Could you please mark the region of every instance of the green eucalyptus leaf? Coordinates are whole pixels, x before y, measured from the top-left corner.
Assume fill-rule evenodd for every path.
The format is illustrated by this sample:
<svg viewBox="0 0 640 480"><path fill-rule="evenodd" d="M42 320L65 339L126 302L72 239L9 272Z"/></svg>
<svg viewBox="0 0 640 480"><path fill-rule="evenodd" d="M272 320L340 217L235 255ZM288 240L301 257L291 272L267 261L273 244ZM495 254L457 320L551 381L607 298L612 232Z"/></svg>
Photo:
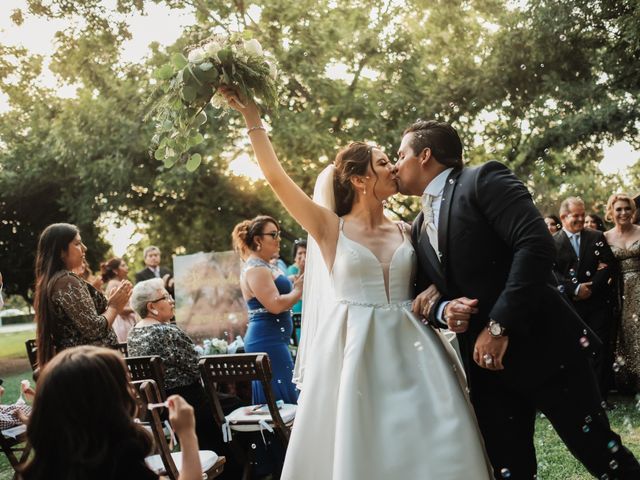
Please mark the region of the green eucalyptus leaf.
<svg viewBox="0 0 640 480"><path fill-rule="evenodd" d="M199 133L194 136L190 138L189 143L191 147L195 146L203 142L204 140L204 138L202 134Z"/></svg>
<svg viewBox="0 0 640 480"><path fill-rule="evenodd" d="M219 75L218 70L214 68L201 73L199 76L203 81L213 85L217 86Z"/></svg>
<svg viewBox="0 0 640 480"><path fill-rule="evenodd" d="M182 89L182 97L186 102L190 103L194 101L196 97L196 90L193 86L185 85Z"/></svg>
<svg viewBox="0 0 640 480"><path fill-rule="evenodd" d="M160 147L155 150L154 156L156 160L160 160L160 161L165 159L165 149L164 147Z"/></svg>
<svg viewBox="0 0 640 480"><path fill-rule="evenodd" d="M172 55L171 60L172 64L178 69L181 69L185 67L188 63L188 61L186 57L180 53L176 53Z"/></svg>
<svg viewBox="0 0 640 480"><path fill-rule="evenodd" d="M186 169L190 172L194 172L200 165L202 161L202 157L199 153L195 153L190 157L188 161L187 160Z"/></svg>
<svg viewBox="0 0 640 480"><path fill-rule="evenodd" d="M166 168L170 168L174 166L177 160L177 157L173 156L174 157L169 157L164 159L164 167Z"/></svg>
<svg viewBox="0 0 640 480"><path fill-rule="evenodd" d="M223 64L227 64L231 62L233 58L233 54L229 48L222 48L218 53L218 57Z"/></svg>
<svg viewBox="0 0 640 480"><path fill-rule="evenodd" d="M172 65L170 64L165 64L159 68L155 70L154 75L155 78L162 80L167 80L174 76L174 69Z"/></svg>

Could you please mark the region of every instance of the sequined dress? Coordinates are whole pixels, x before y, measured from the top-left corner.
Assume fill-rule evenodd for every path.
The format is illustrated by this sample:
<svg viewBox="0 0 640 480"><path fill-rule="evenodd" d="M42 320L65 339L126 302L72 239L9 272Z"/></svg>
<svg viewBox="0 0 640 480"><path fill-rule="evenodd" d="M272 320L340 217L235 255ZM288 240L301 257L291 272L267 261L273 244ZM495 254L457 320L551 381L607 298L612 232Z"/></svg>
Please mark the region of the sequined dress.
<svg viewBox="0 0 640 480"><path fill-rule="evenodd" d="M621 366L615 377L618 387L622 390L636 393L640 392L640 262L640 240L636 240L629 248L611 247L614 254L620 265L622 289L622 311L616 349L616 362Z"/></svg>
<svg viewBox="0 0 640 480"><path fill-rule="evenodd" d="M300 398L282 475L282 480L487 480L492 477L484 455L481 437L459 376L463 369L449 344L432 328L424 326L411 312L412 287L416 264L415 254L407 232L388 265L382 265L370 250L348 237L340 230L331 277L337 298L331 312L319 326L308 359ZM385 285L383 273L388 267L388 290Z"/></svg>

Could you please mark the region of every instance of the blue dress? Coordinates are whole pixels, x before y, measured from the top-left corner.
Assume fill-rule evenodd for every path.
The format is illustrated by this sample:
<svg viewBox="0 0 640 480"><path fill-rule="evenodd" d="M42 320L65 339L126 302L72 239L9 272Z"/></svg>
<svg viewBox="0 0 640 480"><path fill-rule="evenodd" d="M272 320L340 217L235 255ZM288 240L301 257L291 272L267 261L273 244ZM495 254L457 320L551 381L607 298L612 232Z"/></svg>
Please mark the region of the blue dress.
<svg viewBox="0 0 640 480"><path fill-rule="evenodd" d="M298 393L292 381L294 364L288 346L290 342L293 326L290 310L277 314L273 314L267 311L261 303L255 297L248 300L249 320L248 328L244 339L246 352L265 352L269 355L272 371L271 387L276 399L291 404L297 404ZM243 269L243 273L252 268L269 268L275 275L279 274L274 280L277 289L280 294L286 294L292 291L292 284L286 276L263 261L251 258L246 263ZM252 391L254 404L266 403L266 398L259 382L253 382Z"/></svg>

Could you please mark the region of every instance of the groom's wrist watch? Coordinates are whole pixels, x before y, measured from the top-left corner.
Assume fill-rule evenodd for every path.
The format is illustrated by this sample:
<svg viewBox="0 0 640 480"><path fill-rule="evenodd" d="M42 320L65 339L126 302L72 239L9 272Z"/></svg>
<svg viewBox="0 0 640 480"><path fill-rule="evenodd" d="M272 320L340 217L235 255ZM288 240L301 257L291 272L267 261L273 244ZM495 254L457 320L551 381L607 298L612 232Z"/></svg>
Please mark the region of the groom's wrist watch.
<svg viewBox="0 0 640 480"><path fill-rule="evenodd" d="M499 338L503 337L506 333L506 329L499 324L501 323L499 323L494 320L490 320L487 326L487 329L490 335L495 338Z"/></svg>

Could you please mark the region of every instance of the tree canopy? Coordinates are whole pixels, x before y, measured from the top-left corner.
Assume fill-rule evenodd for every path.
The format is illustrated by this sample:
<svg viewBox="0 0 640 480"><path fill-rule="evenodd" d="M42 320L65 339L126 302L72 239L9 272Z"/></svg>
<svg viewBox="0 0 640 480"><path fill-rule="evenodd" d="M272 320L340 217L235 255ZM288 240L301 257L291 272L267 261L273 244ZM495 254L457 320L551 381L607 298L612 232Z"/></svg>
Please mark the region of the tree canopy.
<svg viewBox="0 0 640 480"><path fill-rule="evenodd" d="M179 165L166 170L151 154L153 124L144 120L157 90L153 72L173 55L213 32L246 30L277 58L281 76L278 113L269 118L273 143L288 172L310 194L316 174L352 139L378 143L393 158L404 128L419 117L449 121L462 133L468 163L497 159L507 164L528 184L541 211L555 211L562 196L581 194L590 208L599 208L613 190L639 191L640 172L635 165L626 180L602 174L597 167L602 158L601 144L624 139L640 149L639 116L640 5L632 0L532 0L519 7L505 0L402 1L278 0L267 2L232 2L213 0L155 0L151 3L194 12L196 20L172 46L150 45L148 58L135 64L121 60L122 44L131 37L128 21L132 14L143 14L151 1L118 0L110 10L102 1L26 0L24 8L11 12L16 25L32 16L67 20L67 27L56 34L56 50L50 61L19 47L0 43L0 90L7 96L10 109L0 115L0 271L5 272L8 290L26 296L32 283L33 258L39 233L48 224L59 220L76 223L81 229L94 268L108 250L96 225L103 213L135 221L163 251L184 253L229 249L231 228L240 220L265 212L281 220L289 240L304 234L279 205L264 182L252 182L229 172L229 162L250 151L240 120L233 113L221 116L211 107L206 110L210 121L200 128L205 140L193 150L203 156L203 164L192 174ZM75 98L63 98L37 81L47 66L61 83L78 87ZM400 217L410 221L415 201L399 197L389 207Z"/></svg>

